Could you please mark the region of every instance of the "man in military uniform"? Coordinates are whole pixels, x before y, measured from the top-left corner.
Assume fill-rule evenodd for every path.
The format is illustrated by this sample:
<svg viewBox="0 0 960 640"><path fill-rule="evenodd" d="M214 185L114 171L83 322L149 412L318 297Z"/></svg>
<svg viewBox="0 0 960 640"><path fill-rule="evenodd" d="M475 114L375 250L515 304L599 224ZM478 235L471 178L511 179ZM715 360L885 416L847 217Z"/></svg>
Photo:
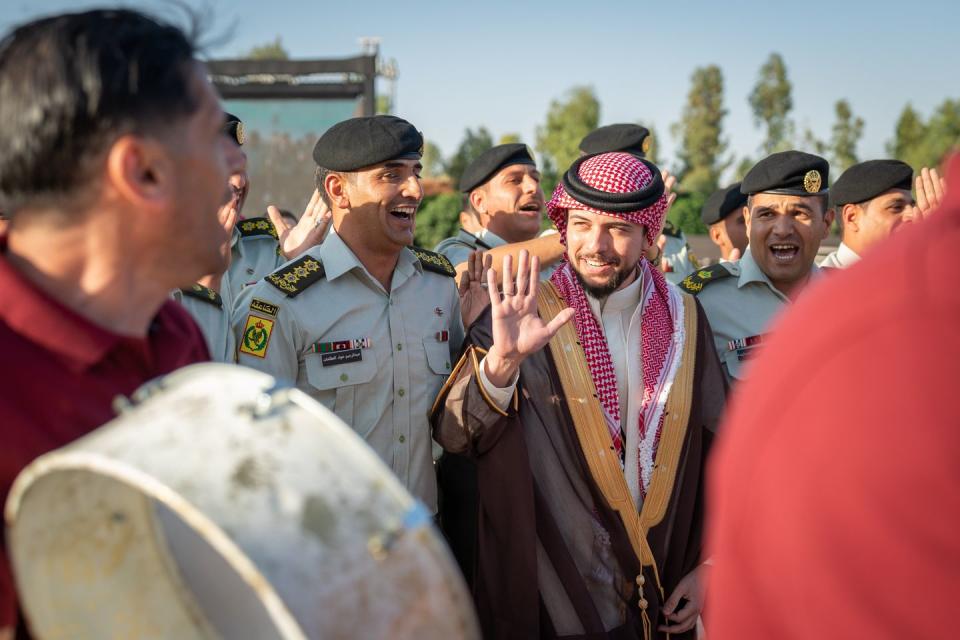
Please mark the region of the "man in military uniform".
<svg viewBox="0 0 960 640"><path fill-rule="evenodd" d="M238 305L239 294L246 288L277 268L285 262L298 256L309 247L321 242L329 225L330 215L319 194L315 191L299 221L296 225L284 220L279 209L273 206L268 207L267 217L242 218L242 209L249 190L249 177L246 172L246 156L241 150L243 165L230 176L230 185L233 196L229 204L234 210L232 214L234 226L231 237L231 255L230 266L222 281L219 291L228 309ZM225 133L241 148L246 138L243 122L236 116L228 113Z"/></svg>
<svg viewBox="0 0 960 640"><path fill-rule="evenodd" d="M864 252L892 235L902 224L912 222L914 215L914 202L911 192L913 181L913 172L910 166L900 161L882 159L863 162L848 168L833 185L830 196L842 228L842 241L838 249L830 254L820 263L820 267L835 268L846 268L859 261Z"/></svg>
<svg viewBox="0 0 960 640"><path fill-rule="evenodd" d="M828 235L834 212L829 208L827 190L829 166L824 158L797 151L787 151L768 156L750 170L741 184L741 192L748 196L745 218L749 243L743 257L737 262L718 264L695 272L682 281L681 288L698 296L713 329L716 349L728 377L741 380L745 362L761 343L773 317L797 296L818 270L814 262L820 243Z"/></svg>
<svg viewBox="0 0 960 640"><path fill-rule="evenodd" d="M579 147L582 155L620 151L645 159L653 142L649 129L640 125L625 122L600 127L586 135L581 141ZM650 248L647 257L660 267L668 281L677 284L688 274L699 266L699 262L691 250L684 233L669 221L665 221L664 227L656 245ZM671 191L676 179L667 171L663 171L663 178L668 194L668 209L677 197Z"/></svg>
<svg viewBox="0 0 960 640"><path fill-rule="evenodd" d="M420 178L423 137L409 122L393 116L352 118L333 126L319 139L314 150L318 184L333 213L333 230L323 242L253 285L247 313L237 315L235 326L239 363L271 373L282 380L290 381L326 406L364 438L408 488L431 509L436 509L436 487L427 414L464 340L460 303L452 265L442 255L412 247L417 209L423 197Z"/></svg>
<svg viewBox="0 0 960 640"><path fill-rule="evenodd" d="M717 190L705 202L701 210L701 219L708 228L711 241L720 249L722 261L733 261L738 260L745 250L748 243L744 213L747 197L740 190L741 183L737 183Z"/></svg>
<svg viewBox="0 0 960 640"><path fill-rule="evenodd" d="M495 271L501 263L502 257L507 251L516 256L522 248L539 257L542 265L552 271L551 265L559 262L563 255L563 248L557 237L538 237L544 205L544 197L540 184L540 174L525 144L511 143L496 146L486 151L466 167L458 186L464 194L464 213L474 220L477 230L472 232L462 227L456 236L441 241L433 250L447 257L459 272L466 270L469 253L476 250L489 251Z"/></svg>

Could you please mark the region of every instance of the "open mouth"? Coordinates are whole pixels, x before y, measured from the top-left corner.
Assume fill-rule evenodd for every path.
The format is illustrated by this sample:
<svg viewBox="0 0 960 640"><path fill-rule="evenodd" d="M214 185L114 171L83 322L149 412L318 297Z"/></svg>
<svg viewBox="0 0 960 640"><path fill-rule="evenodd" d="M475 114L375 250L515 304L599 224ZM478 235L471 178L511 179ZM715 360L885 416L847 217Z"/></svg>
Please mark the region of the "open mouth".
<svg viewBox="0 0 960 640"><path fill-rule="evenodd" d="M541 206L535 203L529 203L523 205L519 207L518 211L525 213L538 214L541 212Z"/></svg>
<svg viewBox="0 0 960 640"><path fill-rule="evenodd" d="M769 245L770 251L776 262L781 263L790 263L798 257L801 248L798 245L787 243Z"/></svg>
<svg viewBox="0 0 960 640"><path fill-rule="evenodd" d="M417 205L406 205L402 206L397 206L390 210L390 215L399 220L406 221L411 221L414 217L417 209Z"/></svg>

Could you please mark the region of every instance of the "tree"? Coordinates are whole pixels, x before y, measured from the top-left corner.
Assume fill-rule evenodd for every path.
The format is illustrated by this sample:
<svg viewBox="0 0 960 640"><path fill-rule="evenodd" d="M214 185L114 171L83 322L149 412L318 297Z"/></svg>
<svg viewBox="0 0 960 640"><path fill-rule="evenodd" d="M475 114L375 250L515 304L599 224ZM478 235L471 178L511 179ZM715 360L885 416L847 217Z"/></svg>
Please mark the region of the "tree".
<svg viewBox="0 0 960 640"><path fill-rule="evenodd" d="M761 147L765 155L788 148L793 134L793 127L789 114L793 107L792 96L792 88L782 56L773 52L760 70L757 83L749 97L749 103L753 111L755 124L766 128L766 137Z"/></svg>
<svg viewBox="0 0 960 640"><path fill-rule="evenodd" d="M465 135L457 150L446 164L446 172L456 186L467 166L483 153L494 146L492 137L487 128L480 126L475 133L469 127L465 131Z"/></svg>
<svg viewBox="0 0 960 640"><path fill-rule="evenodd" d="M273 42L260 45L251 48L245 57L254 60L285 60L289 59L289 54L283 46L279 34Z"/></svg>
<svg viewBox="0 0 960 640"><path fill-rule="evenodd" d="M678 194L678 198L671 207L667 218L688 235L704 234L708 231L701 218L701 210L709 193L690 192L683 194Z"/></svg>
<svg viewBox="0 0 960 640"><path fill-rule="evenodd" d="M459 226L459 214L462 202L462 195L458 193L445 193L425 198L416 215L415 244L427 248L432 248L445 238L455 235Z"/></svg>
<svg viewBox="0 0 960 640"><path fill-rule="evenodd" d="M425 141L421 162L423 166L422 174L426 177L439 177L445 173L444 162L441 151L437 145L429 141Z"/></svg>
<svg viewBox="0 0 960 640"><path fill-rule="evenodd" d="M734 174L735 181L742 181L745 176L756 163L755 159L748 157L743 157L737 165Z"/></svg>
<svg viewBox="0 0 960 640"><path fill-rule="evenodd" d="M709 194L717 188L720 176L728 164L721 159L728 145L722 138L722 122L727 112L723 107L723 76L719 67L713 65L695 69L691 78L691 86L681 120L672 126L673 137L681 139L678 154L681 166L677 177L687 191Z"/></svg>
<svg viewBox="0 0 960 640"><path fill-rule="evenodd" d="M908 102L904 108L896 124L894 138L887 145L887 152L894 158L905 162L911 150L919 146L926 133L926 128L919 115Z"/></svg>
<svg viewBox="0 0 960 640"><path fill-rule="evenodd" d="M829 145L825 142L819 139L810 128L805 128L803 136L799 145L798 144L800 150L819 155L825 155L829 149Z"/></svg>
<svg viewBox="0 0 960 640"><path fill-rule="evenodd" d="M638 122L639 125L647 128L650 133L648 137L649 143L648 149L645 153L646 158L651 162L659 166L658 157L659 144L657 131L652 123L648 124Z"/></svg>
<svg viewBox="0 0 960 640"><path fill-rule="evenodd" d="M565 100L552 100L547 115L546 123L536 129L536 147L543 157L541 169L546 176L550 172L558 174L567 169L580 154L579 144L583 137L598 126L600 111L600 105L592 88L583 86L572 88L566 95Z"/></svg>
<svg viewBox="0 0 960 640"><path fill-rule="evenodd" d="M514 132L509 132L511 133L506 133L501 136L497 144L500 145L505 144L520 143L521 139L519 134Z"/></svg>
<svg viewBox="0 0 960 640"><path fill-rule="evenodd" d="M849 103L842 99L836 102L835 107L836 120L833 126L831 139L829 147L831 155L832 173L838 176L849 167L859 162L856 149L863 132L864 122L862 118L854 116Z"/></svg>

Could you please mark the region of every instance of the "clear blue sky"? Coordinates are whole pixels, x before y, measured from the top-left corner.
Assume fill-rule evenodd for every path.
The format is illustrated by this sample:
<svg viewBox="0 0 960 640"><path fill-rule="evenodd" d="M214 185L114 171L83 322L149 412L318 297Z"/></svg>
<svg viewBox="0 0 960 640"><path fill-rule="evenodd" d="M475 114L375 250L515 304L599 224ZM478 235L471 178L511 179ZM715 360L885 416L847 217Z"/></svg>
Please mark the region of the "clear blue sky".
<svg viewBox="0 0 960 640"><path fill-rule="evenodd" d="M466 127L486 126L495 136L514 131L532 145L535 127L544 120L550 102L575 85L592 85L602 102L601 123L643 120L655 124L663 157L671 164L675 143L669 128L680 116L694 67L717 63L724 72L728 116L724 126L732 154L755 156L762 134L754 126L746 100L764 60L773 50L783 54L794 89L794 119L800 131L809 126L820 139L829 138L835 100L845 97L867 124L859 150L861 158L881 157L899 112L909 100L925 117L946 97L960 98L960 3L953 0L846 2L842 0L687 2L494 0L464 3L407 2L212 0L204 4L216 14L212 32L229 37L208 51L209 57L232 57L279 35L293 57L336 57L357 54L361 36L380 36L382 55L398 61L397 113L413 122L447 154L457 146ZM2 0L0 31L41 14L104 4L52 0ZM127 3L167 15L177 15L168 2Z"/></svg>

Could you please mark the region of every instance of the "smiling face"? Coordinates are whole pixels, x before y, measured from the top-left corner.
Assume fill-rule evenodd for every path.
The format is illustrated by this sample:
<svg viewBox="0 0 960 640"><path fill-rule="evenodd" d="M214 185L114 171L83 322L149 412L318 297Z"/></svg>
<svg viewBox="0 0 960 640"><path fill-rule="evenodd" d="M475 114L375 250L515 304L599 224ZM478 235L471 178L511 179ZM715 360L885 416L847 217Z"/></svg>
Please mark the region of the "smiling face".
<svg viewBox="0 0 960 640"><path fill-rule="evenodd" d="M479 214L482 226L508 242L519 242L533 239L540 230L542 215L544 207L544 195L540 185L541 176L535 165L518 164L505 167L498 172L487 182L473 191L470 195L472 205Z"/></svg>
<svg viewBox="0 0 960 640"><path fill-rule="evenodd" d="M844 205L842 210L843 222L843 242L860 256L873 246L889 237L904 224L912 221L913 199L910 190L892 189L864 203Z"/></svg>
<svg viewBox="0 0 960 640"><path fill-rule="evenodd" d="M833 219L833 210L825 210L826 204L822 196L810 197L763 193L751 196L745 219L751 254L756 262L777 288L785 293L795 285L804 281L809 274L821 242L827 235Z"/></svg>
<svg viewBox="0 0 960 640"><path fill-rule="evenodd" d="M337 231L352 246L365 246L376 252L398 253L402 248L413 244L416 212L423 198L420 176L422 165L419 159L396 159L355 172L344 174L330 174L325 181L327 191L335 208L334 224Z"/></svg>
<svg viewBox="0 0 960 640"><path fill-rule="evenodd" d="M604 298L614 291L632 282L636 275L638 265L648 247L644 225L635 224L620 218L582 210L570 210L567 214L567 224L566 239L568 260L584 289L596 298Z"/></svg>

